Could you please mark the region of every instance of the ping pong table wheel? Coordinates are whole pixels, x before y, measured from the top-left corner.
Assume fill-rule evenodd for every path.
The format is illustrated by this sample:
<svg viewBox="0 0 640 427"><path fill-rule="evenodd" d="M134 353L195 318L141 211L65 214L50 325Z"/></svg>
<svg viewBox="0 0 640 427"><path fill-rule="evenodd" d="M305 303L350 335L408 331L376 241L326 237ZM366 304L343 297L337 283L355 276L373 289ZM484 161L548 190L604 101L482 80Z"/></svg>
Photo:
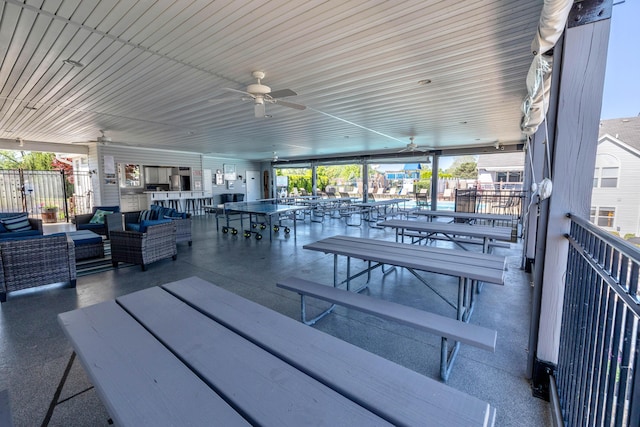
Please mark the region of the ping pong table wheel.
<svg viewBox="0 0 640 427"><path fill-rule="evenodd" d="M262 230L266 229L266 225L263 223L264 224L260 224L260 229Z"/></svg>
<svg viewBox="0 0 640 427"><path fill-rule="evenodd" d="M234 228L232 230L231 228L231 233L232 235L236 235L238 234L238 230Z"/></svg>
<svg viewBox="0 0 640 427"><path fill-rule="evenodd" d="M226 234L227 233L229 232L229 229L226 227L222 227L222 232Z"/></svg>
<svg viewBox="0 0 640 427"><path fill-rule="evenodd" d="M256 228L257 226L257 224L255 223L253 223L251 224L252 228Z"/></svg>
<svg viewBox="0 0 640 427"><path fill-rule="evenodd" d="M278 225L274 225L273 227L273 231L276 232L280 231L279 230L279 226Z"/></svg>
<svg viewBox="0 0 640 427"><path fill-rule="evenodd" d="M260 233L256 233L256 237L255 235L256 240L258 240L262 239L262 235Z"/></svg>
<svg viewBox="0 0 640 427"><path fill-rule="evenodd" d="M245 230L243 234L244 237L247 238L251 237L251 232L247 230Z"/></svg>
<svg viewBox="0 0 640 427"><path fill-rule="evenodd" d="M286 234L289 234L290 233L290 229L287 227L286 226L284 230Z"/></svg>

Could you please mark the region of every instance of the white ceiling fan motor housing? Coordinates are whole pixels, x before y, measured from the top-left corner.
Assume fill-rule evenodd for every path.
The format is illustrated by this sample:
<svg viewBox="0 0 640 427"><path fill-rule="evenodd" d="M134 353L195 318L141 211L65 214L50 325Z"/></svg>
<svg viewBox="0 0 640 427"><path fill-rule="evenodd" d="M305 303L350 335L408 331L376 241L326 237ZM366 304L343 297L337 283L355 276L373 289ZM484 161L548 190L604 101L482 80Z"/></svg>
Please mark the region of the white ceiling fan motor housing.
<svg viewBox="0 0 640 427"><path fill-rule="evenodd" d="M265 85L259 84L252 84L247 86L246 91L247 92L251 94L256 96L269 94L271 92L271 88Z"/></svg>

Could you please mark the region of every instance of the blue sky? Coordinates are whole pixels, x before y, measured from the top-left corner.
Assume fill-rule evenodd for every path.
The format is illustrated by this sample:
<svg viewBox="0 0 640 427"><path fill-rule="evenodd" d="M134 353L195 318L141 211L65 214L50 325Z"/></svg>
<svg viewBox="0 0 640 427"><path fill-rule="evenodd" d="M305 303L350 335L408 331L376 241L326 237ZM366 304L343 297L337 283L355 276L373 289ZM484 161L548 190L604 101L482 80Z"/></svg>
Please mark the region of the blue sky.
<svg viewBox="0 0 640 427"><path fill-rule="evenodd" d="M601 118L606 119L629 117L634 117L640 114L640 81L637 76L640 69L640 49L638 45L640 38L640 0L626 0L625 2L613 6L609 44L606 70ZM620 0L614 0L615 4Z"/></svg>

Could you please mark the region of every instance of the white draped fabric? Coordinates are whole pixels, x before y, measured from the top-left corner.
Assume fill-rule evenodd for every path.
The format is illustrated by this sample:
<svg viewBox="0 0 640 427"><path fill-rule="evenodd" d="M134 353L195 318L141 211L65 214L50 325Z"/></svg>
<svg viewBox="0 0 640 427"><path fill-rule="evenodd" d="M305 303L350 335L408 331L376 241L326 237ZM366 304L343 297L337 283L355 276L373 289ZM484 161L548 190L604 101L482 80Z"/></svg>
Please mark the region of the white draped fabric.
<svg viewBox="0 0 640 427"><path fill-rule="evenodd" d="M573 0L545 0L536 35L531 45L532 51L535 56L527 76L527 86L528 94L522 103L523 117L520 129L527 135L533 135L543 121L547 113L553 57L545 54L554 47L564 30L569 12L573 4Z"/></svg>

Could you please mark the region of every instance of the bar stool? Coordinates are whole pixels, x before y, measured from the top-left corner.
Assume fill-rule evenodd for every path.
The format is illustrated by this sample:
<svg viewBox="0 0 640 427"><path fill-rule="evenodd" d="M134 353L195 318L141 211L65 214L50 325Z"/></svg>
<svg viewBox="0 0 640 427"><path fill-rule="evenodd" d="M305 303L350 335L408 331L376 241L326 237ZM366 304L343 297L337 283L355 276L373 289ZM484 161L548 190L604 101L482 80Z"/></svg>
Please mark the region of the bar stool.
<svg viewBox="0 0 640 427"><path fill-rule="evenodd" d="M204 197L198 198L198 207L199 213L205 213L206 209L205 206L212 206L213 204L213 197L211 196L206 196Z"/></svg>
<svg viewBox="0 0 640 427"><path fill-rule="evenodd" d="M168 205L168 207L172 208L178 211L180 211L181 207L180 199L176 199L178 198L174 199L167 199L166 201Z"/></svg>
<svg viewBox="0 0 640 427"><path fill-rule="evenodd" d="M189 213L195 214L197 211L197 199L195 198L188 198L186 199L185 200L185 210L188 214Z"/></svg>

